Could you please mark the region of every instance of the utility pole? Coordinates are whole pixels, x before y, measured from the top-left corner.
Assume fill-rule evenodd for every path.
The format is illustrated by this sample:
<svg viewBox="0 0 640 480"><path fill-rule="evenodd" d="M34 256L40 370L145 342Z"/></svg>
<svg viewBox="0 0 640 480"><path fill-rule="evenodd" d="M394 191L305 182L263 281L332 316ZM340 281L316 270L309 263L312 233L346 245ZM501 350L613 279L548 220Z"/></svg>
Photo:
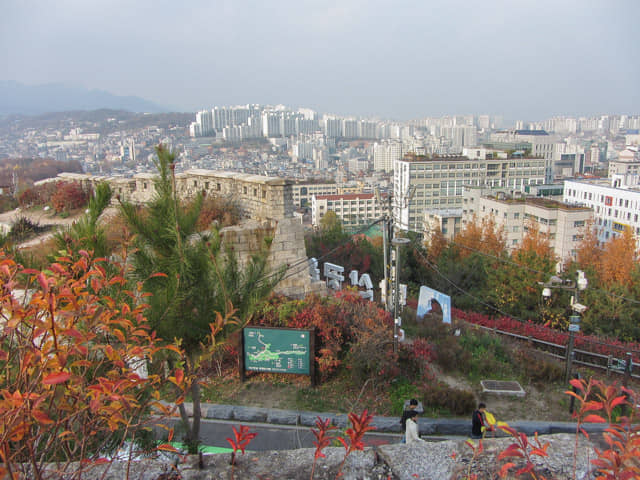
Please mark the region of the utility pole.
<svg viewBox="0 0 640 480"><path fill-rule="evenodd" d="M409 238L394 237L394 225L396 218L394 214L394 205L393 200L397 200L392 197L391 193L388 193L386 200L386 210L383 214L383 250L384 272L384 290L386 293L385 306L386 312L392 312L394 321L393 340L393 346L394 352L398 352L398 329L401 323L400 314L400 285L399 281L400 277L400 247L409 243ZM398 209L398 215L399 217L401 207L406 207L415 193L415 186L411 186L408 190L400 202L395 205ZM376 200L384 210L382 198L380 191L376 188L374 192ZM391 246L395 246L395 251L392 251Z"/></svg>
<svg viewBox="0 0 640 480"><path fill-rule="evenodd" d="M395 248L395 265L394 300L393 316L394 320L394 353L397 353L398 349L398 328L401 322L400 314L399 301L400 293L399 282L401 267L400 247L407 245L410 242L408 238L398 237L392 238L392 243Z"/></svg>
<svg viewBox="0 0 640 480"><path fill-rule="evenodd" d="M387 195L386 202L386 206L383 202L383 199L378 188L375 188L375 197L377 202L383 210L383 255L384 291L386 295L384 301L385 310L388 312L392 312L391 298L392 300L390 276L391 272L390 265L390 242L393 237L393 229L392 212L391 195Z"/></svg>

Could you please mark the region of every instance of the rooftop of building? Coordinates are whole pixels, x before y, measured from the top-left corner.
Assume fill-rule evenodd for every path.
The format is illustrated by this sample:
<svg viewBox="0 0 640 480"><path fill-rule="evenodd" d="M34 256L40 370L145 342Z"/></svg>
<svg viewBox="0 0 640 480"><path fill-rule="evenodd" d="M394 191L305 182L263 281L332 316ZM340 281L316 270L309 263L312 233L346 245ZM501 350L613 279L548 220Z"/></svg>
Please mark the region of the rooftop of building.
<svg viewBox="0 0 640 480"><path fill-rule="evenodd" d="M611 185L611 179L607 178L597 177L599 178L580 178L568 179L564 181L567 182L577 183L596 186L602 188L606 188L616 192L629 192L640 193L640 185L633 186L623 185L619 187L615 187Z"/></svg>
<svg viewBox="0 0 640 480"><path fill-rule="evenodd" d="M529 196L515 195L510 195L502 192L500 193L486 195L483 197L496 201L509 204L524 204L549 209L558 209L576 211L587 211L592 209L583 205L570 204L547 198Z"/></svg>
<svg viewBox="0 0 640 480"><path fill-rule="evenodd" d="M402 160L410 162L439 162L443 161L452 162L461 161L468 162L472 161L474 162L491 160L495 161L516 160L540 160L543 158L530 155L524 156L522 151L507 151L507 158L493 157L490 152L485 158L470 158L466 156L457 154L447 154L421 155L410 153L405 154Z"/></svg>
<svg viewBox="0 0 640 480"><path fill-rule="evenodd" d="M291 183L291 180L286 180L280 177L258 175L229 171L225 171L202 169L192 169L176 174L176 178L187 178L197 176L211 177L232 179L246 182L271 184L276 183Z"/></svg>
<svg viewBox="0 0 640 480"><path fill-rule="evenodd" d="M500 134L509 133L507 134L524 135L543 136L547 136L550 134L544 130L520 129L513 130L500 130L494 133Z"/></svg>
<svg viewBox="0 0 640 480"><path fill-rule="evenodd" d="M347 193L349 194L325 195L320 195L316 196L316 199L321 200L329 200L333 201L340 200L354 200L358 199L363 200L368 200L374 198L374 193Z"/></svg>

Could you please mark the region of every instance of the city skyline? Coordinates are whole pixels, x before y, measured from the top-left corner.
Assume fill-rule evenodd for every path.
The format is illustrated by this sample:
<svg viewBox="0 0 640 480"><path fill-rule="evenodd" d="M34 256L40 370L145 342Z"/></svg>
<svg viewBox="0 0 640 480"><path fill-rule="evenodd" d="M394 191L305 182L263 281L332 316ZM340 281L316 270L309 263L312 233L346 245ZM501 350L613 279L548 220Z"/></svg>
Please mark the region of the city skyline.
<svg viewBox="0 0 640 480"><path fill-rule="evenodd" d="M133 95L183 111L195 111L212 106L254 103L305 106L330 113L404 120L446 114L479 114L504 115L506 121L519 119L535 121L556 115L630 114L640 111L640 97L637 93L639 47L633 32L640 5L633 1L593 2L510 2L496 0L479 3L458 1L406 2L364 2L357 0L329 2L281 1L274 5L257 2L193 2L186 6L165 2L111 0L99 3L70 0L53 4L41 1L8 3L0 20L0 61L8 67L2 79L31 84L62 83L109 91L116 95Z"/></svg>

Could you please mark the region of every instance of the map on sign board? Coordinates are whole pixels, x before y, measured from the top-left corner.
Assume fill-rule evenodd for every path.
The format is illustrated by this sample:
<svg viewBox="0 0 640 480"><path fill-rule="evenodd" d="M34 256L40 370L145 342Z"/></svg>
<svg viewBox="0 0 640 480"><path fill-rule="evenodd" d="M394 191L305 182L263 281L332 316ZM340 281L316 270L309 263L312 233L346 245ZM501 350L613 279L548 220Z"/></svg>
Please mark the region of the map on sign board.
<svg viewBox="0 0 640 480"><path fill-rule="evenodd" d="M310 374L310 332L305 330L264 328L243 328L245 370L302 374Z"/></svg>

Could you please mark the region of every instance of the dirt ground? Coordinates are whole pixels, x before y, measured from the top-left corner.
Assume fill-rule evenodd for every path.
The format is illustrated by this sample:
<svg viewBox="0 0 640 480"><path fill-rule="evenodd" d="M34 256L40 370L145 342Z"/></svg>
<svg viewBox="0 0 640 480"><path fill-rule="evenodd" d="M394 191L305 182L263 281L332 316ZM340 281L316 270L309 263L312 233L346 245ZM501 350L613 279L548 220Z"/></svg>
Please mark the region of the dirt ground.
<svg viewBox="0 0 640 480"><path fill-rule="evenodd" d="M453 387L474 391L478 399L487 404L487 409L499 419L504 421L523 420L554 421L570 421L569 404L570 397L564 393L564 388L547 387L544 391L532 384L521 386L525 392L524 398L513 395L503 395L482 393L480 385L472 385L467 381L461 378L439 373L438 378Z"/></svg>
<svg viewBox="0 0 640 480"><path fill-rule="evenodd" d="M203 401L225 404L232 404L282 409L323 411L341 413L366 409L377 415L394 416L394 412L389 411L389 405L384 392L374 386L360 391L347 391L342 384L332 382L314 389L308 388L308 381L302 380L282 381L257 377L244 383L234 380L215 379L204 396ZM487 408L501 421L529 420L546 421L570 421L569 406L569 396L563 393L565 389L548 387L543 390L533 385L521 385L527 394L523 397L482 394L480 385L472 385L463 379L438 372L437 377L451 386L473 391L477 399L487 404ZM317 398L318 404L313 404L313 398Z"/></svg>
<svg viewBox="0 0 640 480"><path fill-rule="evenodd" d="M40 209L36 210L25 210L18 208L10 211L0 213L0 223L10 224L19 217L26 217L34 223L44 226L53 226L52 230L43 234L39 235L20 243L19 248L27 248L36 246L42 244L51 238L55 232L57 228L70 225L85 212L78 213L65 218L55 215L53 210L44 211Z"/></svg>

